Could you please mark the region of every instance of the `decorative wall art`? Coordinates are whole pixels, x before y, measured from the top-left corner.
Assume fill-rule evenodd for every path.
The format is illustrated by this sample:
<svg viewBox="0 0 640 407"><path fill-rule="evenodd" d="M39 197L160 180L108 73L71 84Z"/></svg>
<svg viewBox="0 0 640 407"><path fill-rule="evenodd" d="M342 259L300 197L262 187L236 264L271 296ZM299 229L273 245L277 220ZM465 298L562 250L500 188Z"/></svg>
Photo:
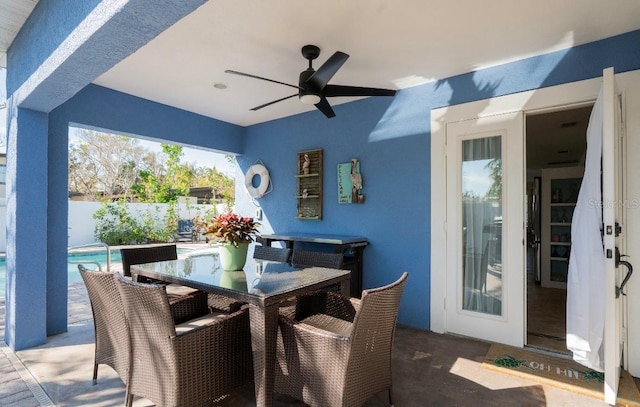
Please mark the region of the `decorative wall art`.
<svg viewBox="0 0 640 407"><path fill-rule="evenodd" d="M322 149L315 150L303 151L298 153L297 162L297 172L296 176L297 180L297 219L304 220L322 220Z"/></svg>
<svg viewBox="0 0 640 407"><path fill-rule="evenodd" d="M344 163L338 164L338 168L337 172L338 176L338 201L340 204L355 203L364 203L365 198L362 192L363 185L362 176L360 172L360 162L355 158L349 163Z"/></svg>
<svg viewBox="0 0 640 407"><path fill-rule="evenodd" d="M254 199L260 198L272 190L268 188L271 186L269 172L263 163L259 160L250 167L245 175L245 186L248 193ZM254 185L254 178L257 178L258 185Z"/></svg>

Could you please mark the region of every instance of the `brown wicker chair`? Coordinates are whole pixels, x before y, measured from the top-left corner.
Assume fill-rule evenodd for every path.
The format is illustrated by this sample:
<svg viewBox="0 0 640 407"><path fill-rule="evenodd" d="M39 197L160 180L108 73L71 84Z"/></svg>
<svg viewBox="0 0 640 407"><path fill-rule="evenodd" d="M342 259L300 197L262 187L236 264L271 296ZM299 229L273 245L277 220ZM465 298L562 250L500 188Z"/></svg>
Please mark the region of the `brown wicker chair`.
<svg viewBox="0 0 640 407"><path fill-rule="evenodd" d="M293 250L291 264L295 267L321 267L338 269L342 269L344 259L342 253L335 253L299 250ZM325 300L322 296L324 291L329 291L340 292L340 285L333 285L319 292L314 296L307 295L297 299L296 303L296 307L286 306L281 308L281 313L293 318L302 319L310 310L315 309L317 310L319 306Z"/></svg>
<svg viewBox="0 0 640 407"><path fill-rule="evenodd" d="M175 284L167 284L166 291L171 303L177 305L171 309L174 315L174 320L178 323L201 316L202 302L207 303L207 296L204 292ZM133 265L178 259L177 248L175 244L165 245L141 247L129 247L120 249L123 271L124 276L131 277L131 265ZM145 278L141 282L154 282L153 280Z"/></svg>
<svg viewBox="0 0 640 407"><path fill-rule="evenodd" d="M342 269L343 261L343 255L340 253L334 253L310 251L295 249L297 250L293 250L291 262L293 266L300 267L320 267Z"/></svg>
<svg viewBox="0 0 640 407"><path fill-rule="evenodd" d="M95 345L93 380L93 385L97 383L98 364L106 364L113 368L126 385L130 349L127 325L122 304L115 280L115 273L88 270L81 263L78 268L87 289L92 309L94 323Z"/></svg>
<svg viewBox="0 0 640 407"><path fill-rule="evenodd" d="M126 394L127 406L131 406L134 394L148 399L160 406L198 406L211 403L225 396L232 390L252 381L253 376L248 309L243 309L231 314L212 314L178 325L173 322L164 286L134 282L118 274L117 284L128 322L132 353L130 373Z"/></svg>
<svg viewBox="0 0 640 407"><path fill-rule="evenodd" d="M169 245L154 246L142 247L129 247L120 249L121 258L122 260L123 274L128 277L131 277L131 273L130 269L132 265L148 263L171 260L177 260L177 248L175 244Z"/></svg>
<svg viewBox="0 0 640 407"><path fill-rule="evenodd" d="M291 249L287 248L280 248L268 246L256 245L254 248L254 253L253 257L256 259L260 259L284 263L288 263L291 256Z"/></svg>
<svg viewBox="0 0 640 407"><path fill-rule="evenodd" d="M311 406L361 406L376 393L387 390L391 405L391 354L399 304L408 274L404 273L397 281L387 286L363 291L361 300L342 297L334 293L327 293L325 313L313 315L300 321L296 321L281 315L277 352L278 361L276 369L275 391L298 399Z"/></svg>
<svg viewBox="0 0 640 407"><path fill-rule="evenodd" d="M79 263L78 268L87 290L91 305L94 323L95 347L93 378L93 385L97 383L98 364L106 364L113 368L126 385L130 350L129 337L124 310L118 289L116 285L116 273L87 270L83 265ZM170 309L172 317L177 324L183 322L193 315L201 316L208 313L206 292L192 294L184 298L170 299Z"/></svg>

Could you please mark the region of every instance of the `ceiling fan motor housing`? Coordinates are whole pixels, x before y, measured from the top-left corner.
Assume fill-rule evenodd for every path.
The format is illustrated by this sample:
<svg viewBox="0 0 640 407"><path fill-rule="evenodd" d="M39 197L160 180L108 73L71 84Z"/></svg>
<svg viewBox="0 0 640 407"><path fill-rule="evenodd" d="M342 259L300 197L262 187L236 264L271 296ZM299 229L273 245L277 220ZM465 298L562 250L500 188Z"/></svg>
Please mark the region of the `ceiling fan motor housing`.
<svg viewBox="0 0 640 407"><path fill-rule="evenodd" d="M300 86L299 94L299 98L308 95L316 95L320 98L320 92L318 89L314 89L311 84L305 82L316 72L311 67L306 70L301 72L299 76L299 88Z"/></svg>

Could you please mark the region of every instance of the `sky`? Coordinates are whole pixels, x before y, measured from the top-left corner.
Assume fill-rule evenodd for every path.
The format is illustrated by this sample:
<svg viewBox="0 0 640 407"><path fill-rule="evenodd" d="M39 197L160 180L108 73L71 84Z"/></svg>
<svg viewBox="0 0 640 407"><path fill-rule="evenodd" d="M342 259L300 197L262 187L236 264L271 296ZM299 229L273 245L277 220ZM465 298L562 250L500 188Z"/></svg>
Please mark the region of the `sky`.
<svg viewBox="0 0 640 407"><path fill-rule="evenodd" d="M183 148L184 155L180 160L185 163L188 162L192 163L195 162L197 166L215 167L219 171L227 175L232 176L235 170L234 166L228 162L224 154L184 147ZM0 153L6 153L6 115L7 109L0 109L0 140L2 141L0 147ZM0 67L0 106L6 101L6 88L5 84L6 78L6 70ZM145 148L151 151L157 152L161 151L160 143L152 142L139 139L139 143ZM70 131L70 143L74 143L78 140L73 131Z"/></svg>

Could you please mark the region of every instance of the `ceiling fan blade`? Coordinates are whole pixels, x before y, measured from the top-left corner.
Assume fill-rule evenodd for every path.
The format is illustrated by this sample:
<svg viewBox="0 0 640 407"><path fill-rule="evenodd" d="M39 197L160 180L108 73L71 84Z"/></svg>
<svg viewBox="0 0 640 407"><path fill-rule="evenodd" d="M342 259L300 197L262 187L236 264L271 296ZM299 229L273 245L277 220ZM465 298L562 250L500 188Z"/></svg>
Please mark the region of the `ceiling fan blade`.
<svg viewBox="0 0 640 407"><path fill-rule="evenodd" d="M233 74L248 77L267 81L291 87L303 90L299 86L293 85L286 83L266 78L246 73L236 71L232 70L225 70L225 73Z"/></svg>
<svg viewBox="0 0 640 407"><path fill-rule="evenodd" d="M347 86L335 85L326 85L322 92L323 96L327 97L344 96L393 96L396 94L396 90L385 89L364 87Z"/></svg>
<svg viewBox="0 0 640 407"><path fill-rule="evenodd" d="M315 105L319 111L320 110L327 118L330 118L335 117L335 113L329 103L325 97L322 97L320 101L316 104Z"/></svg>
<svg viewBox="0 0 640 407"><path fill-rule="evenodd" d="M293 97L298 96L298 93L276 100L272 101L262 105L255 107L249 110L255 111L276 103Z"/></svg>
<svg viewBox="0 0 640 407"><path fill-rule="evenodd" d="M329 81L346 61L349 57L349 55L343 52L337 51L305 82L320 90L324 88Z"/></svg>

